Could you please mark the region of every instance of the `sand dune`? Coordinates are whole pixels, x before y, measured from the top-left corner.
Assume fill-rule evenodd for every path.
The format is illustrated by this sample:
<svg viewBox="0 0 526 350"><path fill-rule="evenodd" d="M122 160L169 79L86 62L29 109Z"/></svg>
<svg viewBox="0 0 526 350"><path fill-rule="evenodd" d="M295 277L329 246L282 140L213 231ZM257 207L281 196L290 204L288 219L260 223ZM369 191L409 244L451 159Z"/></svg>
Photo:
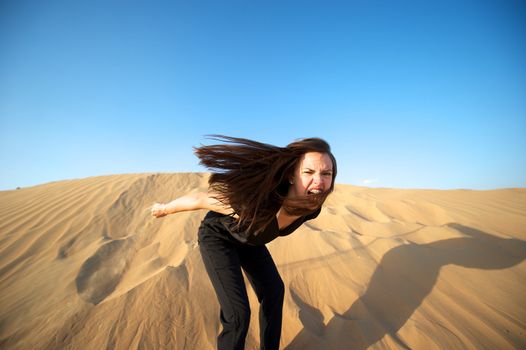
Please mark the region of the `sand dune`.
<svg viewBox="0 0 526 350"><path fill-rule="evenodd" d="M448 191L376 189L337 184L335 193L328 199L320 216L293 233L268 244L286 285L282 349L526 349L526 262L526 189L508 189L488 191ZM159 219L149 217L149 206L155 201L166 201L188 192L206 190L208 174L141 174L106 176L50 183L33 187L0 192L0 349L214 349L216 336L220 329L218 304L199 255L196 233L205 211L181 213ZM257 299L249 287L249 295L253 311L246 349L258 349Z"/></svg>

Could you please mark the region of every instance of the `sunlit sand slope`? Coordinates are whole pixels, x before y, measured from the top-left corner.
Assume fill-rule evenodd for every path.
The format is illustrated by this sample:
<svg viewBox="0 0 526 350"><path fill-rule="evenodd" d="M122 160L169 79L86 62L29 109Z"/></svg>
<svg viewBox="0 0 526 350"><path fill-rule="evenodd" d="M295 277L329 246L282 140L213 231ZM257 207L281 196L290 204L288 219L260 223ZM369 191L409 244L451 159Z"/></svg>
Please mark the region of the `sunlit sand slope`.
<svg viewBox="0 0 526 350"><path fill-rule="evenodd" d="M509 189L489 191L449 191L377 189L338 185L318 218L307 223L290 236L277 239L268 245L286 284L282 349L525 349L526 343L526 189ZM206 190L208 174L145 174L105 176L51 183L17 190L0 192L0 349L213 349L220 329L218 304L200 257L196 233L205 211L180 213L159 219L150 218L149 207L154 201L167 201L185 193ZM257 299L249 286L249 294L253 312L246 349L259 349L259 336Z"/></svg>

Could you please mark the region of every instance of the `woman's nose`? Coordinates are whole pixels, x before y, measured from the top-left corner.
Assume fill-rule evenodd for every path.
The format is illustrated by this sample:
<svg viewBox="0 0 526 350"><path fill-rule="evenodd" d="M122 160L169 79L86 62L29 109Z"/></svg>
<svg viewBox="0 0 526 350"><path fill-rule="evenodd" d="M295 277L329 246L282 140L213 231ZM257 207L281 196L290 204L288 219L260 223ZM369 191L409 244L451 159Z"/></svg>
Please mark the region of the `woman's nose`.
<svg viewBox="0 0 526 350"><path fill-rule="evenodd" d="M313 180L315 184L322 184L323 182L323 177L320 175L316 175L315 173Z"/></svg>

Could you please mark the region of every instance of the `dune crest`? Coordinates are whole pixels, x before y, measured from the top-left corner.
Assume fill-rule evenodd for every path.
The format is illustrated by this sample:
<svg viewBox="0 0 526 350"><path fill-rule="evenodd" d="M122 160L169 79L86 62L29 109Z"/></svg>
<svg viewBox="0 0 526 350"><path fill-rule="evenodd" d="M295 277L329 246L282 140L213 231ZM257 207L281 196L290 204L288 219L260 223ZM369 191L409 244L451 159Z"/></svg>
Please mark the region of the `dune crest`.
<svg viewBox="0 0 526 350"><path fill-rule="evenodd" d="M285 349L469 349L490 348L507 349L526 348L526 304L523 299L526 277L526 189L507 189L488 191L448 191L377 189L338 184L318 218L305 224L290 236L277 239L268 245L285 282L286 294L281 347ZM220 328L218 303L202 264L197 244L197 229L205 212L186 212L155 220L149 216L149 206L156 201L167 201L188 192L206 190L208 174L186 173L182 174L137 174L106 176L57 182L0 193L0 349L101 349L213 349ZM259 332L256 297L249 286L249 296L253 311L246 349L258 349Z"/></svg>

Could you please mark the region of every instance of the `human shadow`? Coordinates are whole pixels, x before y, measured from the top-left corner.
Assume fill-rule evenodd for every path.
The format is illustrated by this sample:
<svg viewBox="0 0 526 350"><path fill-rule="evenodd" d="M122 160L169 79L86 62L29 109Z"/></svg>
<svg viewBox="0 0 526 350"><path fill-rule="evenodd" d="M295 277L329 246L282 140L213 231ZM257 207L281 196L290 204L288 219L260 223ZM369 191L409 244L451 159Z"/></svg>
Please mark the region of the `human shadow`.
<svg viewBox="0 0 526 350"><path fill-rule="evenodd" d="M343 314L334 316L325 326L318 321L314 330L311 325L302 321L304 328L285 349L299 349L335 348L342 349L364 350L373 345L388 333L401 348L411 348L397 337L397 333L421 304L425 297L430 294L437 280L441 267L452 264L465 267L490 270L507 268L520 263L526 258L526 241L515 239L506 239L493 236L477 229L455 223L444 225L461 233L466 237L447 239L427 244L408 244L396 247L385 253L372 276L365 293ZM310 314L321 315L319 310L308 310Z"/></svg>

